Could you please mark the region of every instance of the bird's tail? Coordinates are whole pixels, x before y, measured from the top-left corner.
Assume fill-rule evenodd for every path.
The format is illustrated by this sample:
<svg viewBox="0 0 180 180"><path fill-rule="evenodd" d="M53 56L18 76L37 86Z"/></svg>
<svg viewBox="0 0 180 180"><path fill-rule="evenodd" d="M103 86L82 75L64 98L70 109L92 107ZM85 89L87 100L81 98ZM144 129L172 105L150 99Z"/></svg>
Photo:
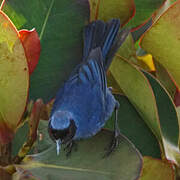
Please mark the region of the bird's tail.
<svg viewBox="0 0 180 180"><path fill-rule="evenodd" d="M105 70L107 70L111 63L113 57L118 49L124 41L129 33L129 30L127 29L121 30L119 33L120 23L119 19L112 19L112 20L106 23L105 23L102 21L98 20L91 23L84 28L84 45L83 60L85 61L88 57L91 51L96 48L99 47L101 48L102 54L104 58L104 62L103 62Z"/></svg>

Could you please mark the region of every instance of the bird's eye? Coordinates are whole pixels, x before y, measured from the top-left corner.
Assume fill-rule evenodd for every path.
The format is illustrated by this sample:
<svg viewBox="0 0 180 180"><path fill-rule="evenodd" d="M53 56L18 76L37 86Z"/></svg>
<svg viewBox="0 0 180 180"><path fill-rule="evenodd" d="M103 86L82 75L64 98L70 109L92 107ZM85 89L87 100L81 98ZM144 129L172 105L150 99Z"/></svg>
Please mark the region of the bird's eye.
<svg viewBox="0 0 180 180"><path fill-rule="evenodd" d="M72 139L74 136L76 131L76 127L74 121L72 120L71 119L70 124L68 128L59 130L60 129L53 129L50 123L49 125L49 129L48 127L49 134L52 140L54 141L60 139L62 140L60 141L66 141L68 139Z"/></svg>
<svg viewBox="0 0 180 180"><path fill-rule="evenodd" d="M52 131L52 134L55 139L58 139L58 132L56 131Z"/></svg>

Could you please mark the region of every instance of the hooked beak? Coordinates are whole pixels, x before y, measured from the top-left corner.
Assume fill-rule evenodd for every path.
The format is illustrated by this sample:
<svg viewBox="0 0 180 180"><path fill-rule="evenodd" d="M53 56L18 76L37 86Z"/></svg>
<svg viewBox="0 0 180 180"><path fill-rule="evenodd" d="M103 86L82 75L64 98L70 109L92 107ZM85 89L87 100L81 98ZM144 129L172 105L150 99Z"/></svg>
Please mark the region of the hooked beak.
<svg viewBox="0 0 180 180"><path fill-rule="evenodd" d="M56 146L57 154L58 156L61 149L61 140L59 139L57 140L56 141Z"/></svg>

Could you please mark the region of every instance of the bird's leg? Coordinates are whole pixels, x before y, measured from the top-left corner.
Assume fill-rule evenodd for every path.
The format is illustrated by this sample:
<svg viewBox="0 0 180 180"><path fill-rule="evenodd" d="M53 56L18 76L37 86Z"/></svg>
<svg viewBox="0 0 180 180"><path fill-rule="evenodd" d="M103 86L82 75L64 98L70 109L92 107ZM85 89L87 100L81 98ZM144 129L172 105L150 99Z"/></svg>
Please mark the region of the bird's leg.
<svg viewBox="0 0 180 180"><path fill-rule="evenodd" d="M70 156L73 149L74 148L76 152L77 148L77 145L74 140L70 139L69 139L63 143L65 144L64 150L66 150L66 156L69 157Z"/></svg>
<svg viewBox="0 0 180 180"><path fill-rule="evenodd" d="M104 156L105 157L109 156L114 150L118 147L120 139L119 141L119 138L120 132L118 124L118 115L119 103L120 102L116 101L115 110L115 115L114 130L114 134L111 142L107 150L107 151Z"/></svg>

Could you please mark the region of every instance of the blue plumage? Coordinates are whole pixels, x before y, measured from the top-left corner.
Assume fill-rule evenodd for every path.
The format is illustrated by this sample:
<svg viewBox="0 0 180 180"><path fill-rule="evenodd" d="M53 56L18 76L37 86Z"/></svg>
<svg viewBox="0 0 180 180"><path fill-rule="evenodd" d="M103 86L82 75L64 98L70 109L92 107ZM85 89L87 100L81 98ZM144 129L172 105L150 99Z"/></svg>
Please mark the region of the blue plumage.
<svg viewBox="0 0 180 180"><path fill-rule="evenodd" d="M82 63L77 66L70 76L68 80L64 84L57 94L53 107L50 118L49 125L49 133L53 140L59 140L60 144L64 143L71 146L74 139L88 138L94 135L103 127L105 123L110 117L115 108L117 103L114 97L109 89L108 90L106 79L106 72L111 62L114 55L119 47L125 39L129 32L128 30L123 30L119 32L120 23L118 19L114 19L106 23L99 21L95 21L85 27L84 32L84 48L83 59Z"/></svg>

